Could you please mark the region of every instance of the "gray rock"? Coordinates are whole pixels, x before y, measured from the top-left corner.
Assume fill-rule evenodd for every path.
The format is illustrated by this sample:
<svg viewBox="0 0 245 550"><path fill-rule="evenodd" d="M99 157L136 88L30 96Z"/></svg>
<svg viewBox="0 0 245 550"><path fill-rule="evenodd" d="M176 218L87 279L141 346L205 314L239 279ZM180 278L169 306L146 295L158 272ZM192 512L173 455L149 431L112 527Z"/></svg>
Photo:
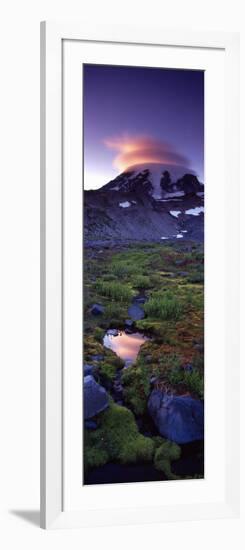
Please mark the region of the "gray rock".
<svg viewBox="0 0 245 550"><path fill-rule="evenodd" d="M138 305L136 304L132 304L128 309L128 314L132 319L134 321L140 320L144 318L145 316L143 309Z"/></svg>
<svg viewBox="0 0 245 550"><path fill-rule="evenodd" d="M164 392L156 389L152 391L152 392L148 401L148 409L151 416L161 435L166 438L171 440L179 444L182 444L197 440L202 440L204 436L204 405L202 401L188 396L180 396L168 395Z"/></svg>
<svg viewBox="0 0 245 550"><path fill-rule="evenodd" d="M91 308L91 313L94 315L101 315L103 314L105 310L104 306L103 306L100 304L93 304Z"/></svg>
<svg viewBox="0 0 245 550"><path fill-rule="evenodd" d="M147 300L148 299L144 296L139 296L141 295L137 296L136 296L133 301L135 303L144 304Z"/></svg>
<svg viewBox="0 0 245 550"><path fill-rule="evenodd" d="M105 389L101 385L97 383L92 375L88 375L84 377L84 419L86 420L92 418L96 415L104 410L108 407L109 401L108 395Z"/></svg>

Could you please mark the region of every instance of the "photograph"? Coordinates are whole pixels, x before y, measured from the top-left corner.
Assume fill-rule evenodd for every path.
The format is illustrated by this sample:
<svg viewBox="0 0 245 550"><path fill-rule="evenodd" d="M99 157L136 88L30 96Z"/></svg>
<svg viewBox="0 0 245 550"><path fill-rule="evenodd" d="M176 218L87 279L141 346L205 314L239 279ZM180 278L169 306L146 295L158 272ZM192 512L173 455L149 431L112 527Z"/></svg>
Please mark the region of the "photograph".
<svg viewBox="0 0 245 550"><path fill-rule="evenodd" d="M83 222L83 361L83 485L198 479L205 478L204 459L204 245L205 160L204 137L204 71L156 67L82 64L83 90L83 210L81 214Z"/></svg>

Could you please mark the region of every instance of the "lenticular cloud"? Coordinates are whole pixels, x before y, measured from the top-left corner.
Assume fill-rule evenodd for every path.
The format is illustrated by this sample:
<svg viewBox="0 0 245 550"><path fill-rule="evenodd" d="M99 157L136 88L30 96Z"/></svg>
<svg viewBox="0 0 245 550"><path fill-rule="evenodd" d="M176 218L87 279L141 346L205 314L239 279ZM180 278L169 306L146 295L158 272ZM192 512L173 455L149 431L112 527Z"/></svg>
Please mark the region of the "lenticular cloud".
<svg viewBox="0 0 245 550"><path fill-rule="evenodd" d="M150 163L174 165L181 165L188 166L189 162L188 159L178 153L166 142L161 141L148 136L129 136L125 135L116 137L108 138L104 142L107 147L111 149L115 149L118 153L114 160L113 165L121 171L138 164Z"/></svg>

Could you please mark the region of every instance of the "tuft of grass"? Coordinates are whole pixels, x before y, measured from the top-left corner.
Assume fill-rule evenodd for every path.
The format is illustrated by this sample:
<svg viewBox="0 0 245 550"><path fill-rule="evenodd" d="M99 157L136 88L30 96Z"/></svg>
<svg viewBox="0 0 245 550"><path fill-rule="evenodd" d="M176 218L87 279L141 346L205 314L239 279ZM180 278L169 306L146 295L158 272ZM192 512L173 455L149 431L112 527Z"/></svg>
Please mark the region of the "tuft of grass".
<svg viewBox="0 0 245 550"><path fill-rule="evenodd" d="M138 289L147 289L151 287L151 282L149 277L144 275L139 275L135 277L133 282L133 286Z"/></svg>
<svg viewBox="0 0 245 550"><path fill-rule="evenodd" d="M105 296L113 300L117 300L122 302L129 301L131 298L133 294L131 288L126 284L114 281L109 282L109 281L100 280L96 282L96 289L99 294L103 296Z"/></svg>
<svg viewBox="0 0 245 550"><path fill-rule="evenodd" d="M172 385L184 384L186 386L187 390L196 395L203 400L204 394L204 378L202 373L195 369L191 371L187 371L183 368L179 368L174 370L170 370L167 375L168 382Z"/></svg>
<svg viewBox="0 0 245 550"><path fill-rule="evenodd" d="M169 290L163 293L159 292L153 294L149 301L144 305L145 312L149 317L158 318L164 320L177 320L182 316L183 309L179 300L174 293Z"/></svg>
<svg viewBox="0 0 245 550"><path fill-rule="evenodd" d="M103 341L104 331L103 329L99 327L95 327L94 332L94 336L95 340L101 343Z"/></svg>

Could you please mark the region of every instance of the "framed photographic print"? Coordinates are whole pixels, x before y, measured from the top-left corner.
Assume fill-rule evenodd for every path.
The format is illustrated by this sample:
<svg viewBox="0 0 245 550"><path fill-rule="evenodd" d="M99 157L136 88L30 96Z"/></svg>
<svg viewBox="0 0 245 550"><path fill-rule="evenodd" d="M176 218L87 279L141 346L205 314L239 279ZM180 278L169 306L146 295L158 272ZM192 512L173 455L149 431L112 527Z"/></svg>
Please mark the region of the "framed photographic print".
<svg viewBox="0 0 245 550"><path fill-rule="evenodd" d="M235 517L239 510L239 304L238 267L239 233L238 68L239 40L235 33L196 33L127 27L90 27L80 24L41 23L41 524L45 528Z"/></svg>

